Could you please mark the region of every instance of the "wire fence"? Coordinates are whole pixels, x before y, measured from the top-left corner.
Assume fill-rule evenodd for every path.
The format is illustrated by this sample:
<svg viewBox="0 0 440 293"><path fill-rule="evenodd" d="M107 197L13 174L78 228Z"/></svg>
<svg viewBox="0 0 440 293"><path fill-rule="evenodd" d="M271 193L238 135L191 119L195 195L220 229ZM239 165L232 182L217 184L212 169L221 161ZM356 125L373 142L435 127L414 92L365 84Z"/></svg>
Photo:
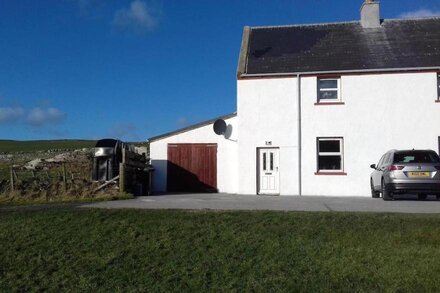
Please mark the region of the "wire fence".
<svg viewBox="0 0 440 293"><path fill-rule="evenodd" d="M83 184L83 185L92 184L91 171L91 164L72 164L65 163L55 165L50 168L35 170L28 170L11 166L5 179L5 173L0 181L0 193L3 193L19 191L23 192L32 191L43 191L55 188L59 192L67 192L71 187Z"/></svg>

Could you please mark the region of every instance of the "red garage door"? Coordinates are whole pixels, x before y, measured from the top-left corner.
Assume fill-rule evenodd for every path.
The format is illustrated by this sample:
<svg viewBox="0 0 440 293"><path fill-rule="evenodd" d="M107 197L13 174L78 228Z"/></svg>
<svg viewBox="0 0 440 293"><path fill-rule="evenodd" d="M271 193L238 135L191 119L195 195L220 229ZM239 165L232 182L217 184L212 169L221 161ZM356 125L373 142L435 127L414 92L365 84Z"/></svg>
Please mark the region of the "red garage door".
<svg viewBox="0 0 440 293"><path fill-rule="evenodd" d="M217 144L168 144L168 160L167 183L167 190L170 192L217 192Z"/></svg>

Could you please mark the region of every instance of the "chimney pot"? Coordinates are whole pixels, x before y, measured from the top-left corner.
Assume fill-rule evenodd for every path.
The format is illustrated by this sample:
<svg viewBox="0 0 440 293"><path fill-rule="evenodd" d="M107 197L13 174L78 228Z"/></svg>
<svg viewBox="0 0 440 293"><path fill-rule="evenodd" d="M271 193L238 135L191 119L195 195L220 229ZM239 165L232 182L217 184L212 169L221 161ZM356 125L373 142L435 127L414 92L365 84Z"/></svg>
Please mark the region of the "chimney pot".
<svg viewBox="0 0 440 293"><path fill-rule="evenodd" d="M365 0L360 10L361 18L361 24L363 28L377 28L381 27L380 20L380 3L373 0Z"/></svg>

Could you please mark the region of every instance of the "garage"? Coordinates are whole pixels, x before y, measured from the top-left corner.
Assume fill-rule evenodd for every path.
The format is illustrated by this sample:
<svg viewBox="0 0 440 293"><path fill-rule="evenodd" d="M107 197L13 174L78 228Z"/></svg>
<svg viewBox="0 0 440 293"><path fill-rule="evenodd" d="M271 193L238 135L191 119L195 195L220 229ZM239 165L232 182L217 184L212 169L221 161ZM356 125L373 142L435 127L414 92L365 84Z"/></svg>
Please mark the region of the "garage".
<svg viewBox="0 0 440 293"><path fill-rule="evenodd" d="M237 118L236 114L232 113L169 132L149 139L151 164L155 167L152 177L152 192L156 193L177 192L206 192L237 193L237 165L238 145ZM219 120L224 120L228 131L222 135L218 135L214 130L214 123Z"/></svg>
<svg viewBox="0 0 440 293"><path fill-rule="evenodd" d="M168 170L167 175L167 190L171 192L217 192L217 144L211 143L183 143L179 144L168 144L167 157Z"/></svg>

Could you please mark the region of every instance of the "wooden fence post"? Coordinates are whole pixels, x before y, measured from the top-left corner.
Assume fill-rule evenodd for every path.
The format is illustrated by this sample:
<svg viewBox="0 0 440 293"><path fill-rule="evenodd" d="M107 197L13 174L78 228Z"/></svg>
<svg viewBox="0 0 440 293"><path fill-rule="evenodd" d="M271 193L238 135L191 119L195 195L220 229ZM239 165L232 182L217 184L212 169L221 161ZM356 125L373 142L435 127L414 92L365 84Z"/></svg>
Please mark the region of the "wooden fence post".
<svg viewBox="0 0 440 293"><path fill-rule="evenodd" d="M119 189L121 193L125 192L125 165L122 163L120 163L119 166Z"/></svg>
<svg viewBox="0 0 440 293"><path fill-rule="evenodd" d="M10 178L11 190L13 193L14 189L14 173L13 168L14 167L10 166Z"/></svg>
<svg viewBox="0 0 440 293"><path fill-rule="evenodd" d="M64 163L62 164L63 182L63 188L65 193L67 190L67 180L66 175L67 177L66 167Z"/></svg>

